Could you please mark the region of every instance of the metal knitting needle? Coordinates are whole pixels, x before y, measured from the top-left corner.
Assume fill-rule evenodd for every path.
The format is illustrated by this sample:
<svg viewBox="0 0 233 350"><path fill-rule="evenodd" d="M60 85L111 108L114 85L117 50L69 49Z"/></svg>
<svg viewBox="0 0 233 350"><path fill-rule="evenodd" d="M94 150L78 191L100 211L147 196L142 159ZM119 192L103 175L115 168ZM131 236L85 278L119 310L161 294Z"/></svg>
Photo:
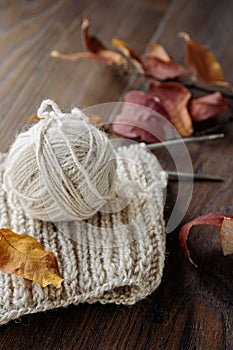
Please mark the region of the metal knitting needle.
<svg viewBox="0 0 233 350"><path fill-rule="evenodd" d="M153 144L148 144L147 147L151 150L157 149L161 148L165 146L178 145L178 144L195 142L202 141L206 141L218 139L222 138L226 135L222 133L218 134L216 134L193 137L179 139L175 139L162 142ZM219 182L224 181L223 178L220 177L203 174L193 174L182 172L167 171L168 177L168 179L172 181L183 180L205 181L215 182Z"/></svg>
<svg viewBox="0 0 233 350"><path fill-rule="evenodd" d="M222 133L219 134L216 134L200 136L185 138L168 140L163 142L151 144L147 144L147 147L151 150L157 149L161 148L165 146L176 145L184 143L196 142L201 141L206 141L218 139L222 138L226 135Z"/></svg>
<svg viewBox="0 0 233 350"><path fill-rule="evenodd" d="M225 134L221 133L220 134L216 134L200 136L186 138L178 139L174 139L158 143L150 144L146 144L146 147L151 150L158 149L159 149L165 146L176 145L184 143L196 142L201 141L206 141L224 138ZM201 181L220 182L225 180L221 177L209 175L203 174L188 173L184 172L166 171L168 175L168 179L172 181L183 180Z"/></svg>
<svg viewBox="0 0 233 350"><path fill-rule="evenodd" d="M168 179L172 181L183 180L188 180L201 181L220 182L224 181L224 179L220 177L202 174L192 174L184 172L178 172L170 171L166 171L166 172L168 175Z"/></svg>

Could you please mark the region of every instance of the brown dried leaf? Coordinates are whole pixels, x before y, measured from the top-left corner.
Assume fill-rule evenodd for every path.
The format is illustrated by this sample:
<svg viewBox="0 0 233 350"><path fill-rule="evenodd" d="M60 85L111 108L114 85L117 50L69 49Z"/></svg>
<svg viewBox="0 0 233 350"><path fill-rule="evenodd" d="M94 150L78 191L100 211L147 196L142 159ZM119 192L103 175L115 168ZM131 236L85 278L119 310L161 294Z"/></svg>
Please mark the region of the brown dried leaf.
<svg viewBox="0 0 233 350"><path fill-rule="evenodd" d="M189 136L193 134L193 129L191 117L187 108L188 103L191 97L191 93L182 85L178 83L174 82L162 83L159 84L152 81L150 84L150 93L154 96L159 98L161 104L170 116L170 120L177 130L182 136Z"/></svg>
<svg viewBox="0 0 233 350"><path fill-rule="evenodd" d="M117 115L113 124L113 131L125 137L132 138L138 138L142 141L150 143L161 141L155 136L159 133L160 139L165 139L165 131L163 134L163 130L166 126L166 121L161 119L160 117L156 117L156 114L151 111L152 110L162 115L169 120L169 117L167 113L158 101L157 103L154 98L140 91L130 91L125 94L124 98L124 102L127 102L123 106L121 114Z"/></svg>
<svg viewBox="0 0 233 350"><path fill-rule="evenodd" d="M197 267L197 266L192 260L190 255L190 251L187 246L187 241L189 234L190 231L193 226L200 225L211 225L219 227L221 226L225 218L228 218L233 219L233 216L228 214L218 213L211 213L204 216L200 216L189 222L184 225L181 229L179 237L181 246L184 252L187 256L192 264ZM224 235L226 235L225 232Z"/></svg>
<svg viewBox="0 0 233 350"><path fill-rule="evenodd" d="M81 29L83 38L84 44L88 51L95 53L97 53L100 51L105 50L107 49L100 39L95 36L91 36L89 33L90 22L89 21L87 18L85 18L82 23Z"/></svg>
<svg viewBox="0 0 233 350"><path fill-rule="evenodd" d="M127 44L122 41L115 38L113 38L112 41L113 46L117 48L120 52L122 52L124 56L131 60L131 61L134 66L140 73L144 73L144 70L143 63L140 57L133 48L132 48Z"/></svg>
<svg viewBox="0 0 233 350"><path fill-rule="evenodd" d="M0 228L0 271L6 273L24 277L26 279L34 281L38 283L43 287L52 284L57 288L60 288L63 280L60 276L56 258L52 251L44 250L41 244L33 237L23 234L17 234L6 228Z"/></svg>
<svg viewBox="0 0 233 350"><path fill-rule="evenodd" d="M141 62L141 58L140 57L133 48L132 48L127 44L119 39L113 38L112 41L113 46L115 47L123 53L126 57L135 59L136 60L139 62Z"/></svg>
<svg viewBox="0 0 233 350"><path fill-rule="evenodd" d="M212 52L200 43L191 39L191 38L186 32L179 33L179 37L183 38L186 43L186 61L189 68L195 77L201 81L211 83L216 85L220 85L228 87L232 84L228 84L230 83L224 81L224 75L220 63L216 59Z"/></svg>
<svg viewBox="0 0 233 350"><path fill-rule="evenodd" d="M175 62L168 53L163 46L155 43L150 46L146 56L142 60L144 68L146 73L152 76L157 79L162 80L171 79L179 77L187 74L186 69L181 65Z"/></svg>
<svg viewBox="0 0 233 350"><path fill-rule="evenodd" d="M227 102L226 100L220 92L217 92L198 98L190 100L189 109L190 113L193 121L202 121L217 115L227 110L228 108Z"/></svg>
<svg viewBox="0 0 233 350"><path fill-rule="evenodd" d="M115 65L121 69L126 70L127 66L127 61L124 56L117 52L112 51L107 49L105 45L101 41L100 39L95 36L90 36L89 31L90 23L88 19L84 19L81 29L84 43L88 51L86 52L78 52L70 54L64 54L59 52L55 50L50 53L51 57L58 58L75 62L82 59L90 59L98 61L105 63L109 65Z"/></svg>
<svg viewBox="0 0 233 350"><path fill-rule="evenodd" d="M233 219L228 217L229 218L225 217L223 220L220 232L220 238L224 256L231 254L233 254Z"/></svg>

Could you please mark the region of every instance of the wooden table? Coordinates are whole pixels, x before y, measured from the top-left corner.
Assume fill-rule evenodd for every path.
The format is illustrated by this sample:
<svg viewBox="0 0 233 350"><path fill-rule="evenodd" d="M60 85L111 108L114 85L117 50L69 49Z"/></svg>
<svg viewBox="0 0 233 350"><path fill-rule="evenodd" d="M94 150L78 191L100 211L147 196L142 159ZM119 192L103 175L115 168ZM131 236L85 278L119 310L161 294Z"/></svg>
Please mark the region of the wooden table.
<svg viewBox="0 0 233 350"><path fill-rule="evenodd" d="M131 88L128 79L117 75L114 70L102 64L89 61L73 63L52 59L49 54L53 48L63 52L73 52L81 49L80 31L81 19L86 16L90 18L92 25L92 31L109 43L112 37L116 37L129 43L142 55L152 37L164 44L178 62L183 62L184 52L184 43L175 36L179 31L185 31L198 40L209 46L221 62L228 80L233 82L233 47L232 43L233 25L233 2L229 0L134 0L116 1L66 0L16 1L0 1L0 99L1 103L0 130L0 151L6 151L13 140L16 132L20 130L25 122L24 117L35 112L42 99L49 97L58 101L61 107L68 110L72 104L83 107L99 103L120 100L123 91ZM92 305L84 304L39 314L27 315L0 328L0 349L108 349L128 350L133 349L189 349L206 350L233 349L233 256L223 257L216 230L209 227L204 230L194 230L189 242L194 259L199 265L199 269L194 268L187 260L182 252L178 242L178 229L167 236L167 255L162 283L156 291L145 300L131 307L96 304ZM232 175L233 169L232 156L233 146L232 141L233 129L231 121L221 126L220 130L226 133L225 139L213 142L193 144L189 148L195 170L224 177L224 183L196 183L191 204L183 222L188 221L199 215L211 212L222 212L233 213L232 196ZM170 184L169 189L170 197L176 190L176 184ZM232 107L232 100L228 99Z"/></svg>

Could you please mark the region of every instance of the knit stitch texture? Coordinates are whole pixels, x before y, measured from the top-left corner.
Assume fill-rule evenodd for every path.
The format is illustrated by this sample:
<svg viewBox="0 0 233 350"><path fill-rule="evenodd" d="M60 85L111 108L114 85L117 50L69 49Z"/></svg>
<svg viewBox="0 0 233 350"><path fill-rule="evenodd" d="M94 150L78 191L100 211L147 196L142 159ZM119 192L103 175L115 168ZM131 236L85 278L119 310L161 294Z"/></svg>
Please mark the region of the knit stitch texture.
<svg viewBox="0 0 233 350"><path fill-rule="evenodd" d="M57 224L27 218L26 214L11 191L6 192L3 180L5 155L0 153L0 227L8 228L20 234L28 234L36 238L45 248L53 251L57 258L61 276L65 279L60 289L50 286L43 288L38 284L14 275L0 273L0 324L4 324L25 314L40 312L59 307L65 307L71 304L76 304L87 302L113 303L130 305L144 298L155 290L161 282L165 256L165 232L163 214L163 190L166 186L167 182L166 174L162 170L155 156L150 153L143 145L132 146L119 148L117 154L119 158L117 171L119 178L133 184L144 184L149 190L144 194L139 191L135 191L132 199L124 209L115 213L99 212L86 221L76 221L72 227L80 234L73 240L70 231L71 229L69 223ZM133 159L135 166L127 158Z"/></svg>

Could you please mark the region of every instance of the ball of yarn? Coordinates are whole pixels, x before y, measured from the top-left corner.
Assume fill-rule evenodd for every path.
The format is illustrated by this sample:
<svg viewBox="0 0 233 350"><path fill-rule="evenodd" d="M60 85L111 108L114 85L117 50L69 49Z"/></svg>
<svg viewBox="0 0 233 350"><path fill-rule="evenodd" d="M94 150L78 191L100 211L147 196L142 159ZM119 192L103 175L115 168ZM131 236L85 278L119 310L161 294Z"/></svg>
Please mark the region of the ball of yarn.
<svg viewBox="0 0 233 350"><path fill-rule="evenodd" d="M107 137L104 133L89 123L88 118L76 107L68 114L62 113L56 104L50 100L44 100L41 105L37 114L40 119L38 123L25 132L19 134L9 151L6 164L5 181L6 187L13 191L28 216L37 219L55 222L89 218L93 215L107 202L113 200L115 196L116 161L114 150Z"/></svg>

